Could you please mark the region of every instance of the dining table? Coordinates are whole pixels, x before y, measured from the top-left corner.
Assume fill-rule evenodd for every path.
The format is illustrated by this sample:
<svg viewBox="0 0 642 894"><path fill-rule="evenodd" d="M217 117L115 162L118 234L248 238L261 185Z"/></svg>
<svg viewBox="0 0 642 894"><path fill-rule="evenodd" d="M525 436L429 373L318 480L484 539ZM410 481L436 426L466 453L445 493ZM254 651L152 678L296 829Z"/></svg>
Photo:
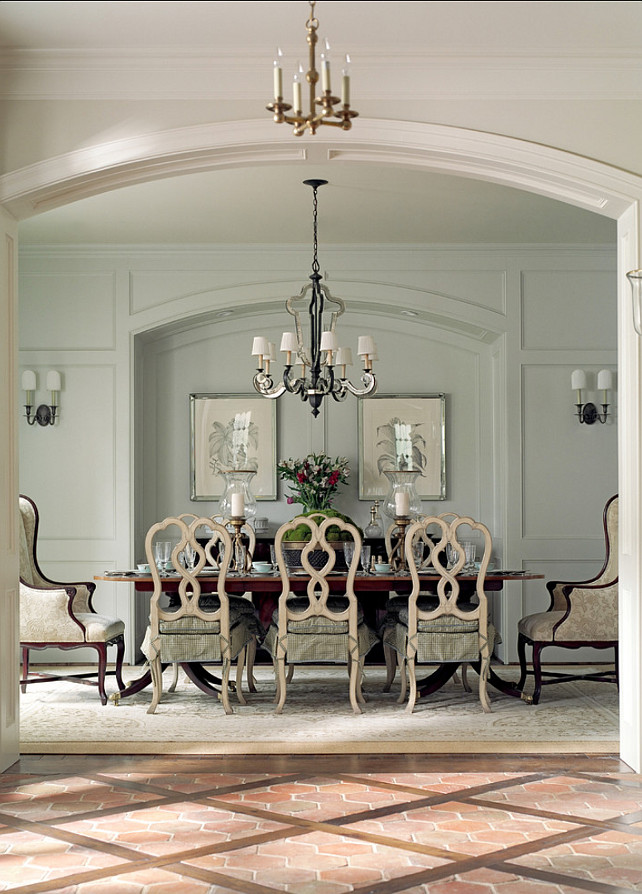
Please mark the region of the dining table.
<svg viewBox="0 0 642 894"><path fill-rule="evenodd" d="M263 602L272 607L282 590L282 581L279 572L228 572L225 585L228 595L241 595L249 593L259 613ZM366 611L371 603L379 603L391 593L399 595L409 594L413 588L410 573L391 572L359 573L354 577L354 591ZM108 571L94 576L94 580L134 584L135 593L152 594L156 585L150 572L130 571ZM544 575L520 570L495 570L487 572L484 582L484 592L500 592L506 582L543 579ZM440 689L456 672L459 666L455 661L438 665L434 671L418 682L418 697L424 697ZM220 681L203 666L185 663L184 669L190 679L207 694L218 695ZM122 690L109 697L116 704L122 699L132 696L151 685L151 670L145 669L139 678L132 681ZM491 665L487 683L507 696L524 699L523 692L515 684L500 677ZM205 570L197 575L202 594L216 592L218 585L218 573L214 570ZM310 578L308 574L291 570L288 575L289 591L295 593L305 593ZM330 572L327 578L331 593L345 592L346 572ZM168 573L161 578L163 592L168 595L178 592L181 576L177 573ZM440 574L426 570L418 575L422 589L438 583ZM474 590L477 578L476 573L460 574L456 577L462 586ZM480 662L466 662L478 673Z"/></svg>

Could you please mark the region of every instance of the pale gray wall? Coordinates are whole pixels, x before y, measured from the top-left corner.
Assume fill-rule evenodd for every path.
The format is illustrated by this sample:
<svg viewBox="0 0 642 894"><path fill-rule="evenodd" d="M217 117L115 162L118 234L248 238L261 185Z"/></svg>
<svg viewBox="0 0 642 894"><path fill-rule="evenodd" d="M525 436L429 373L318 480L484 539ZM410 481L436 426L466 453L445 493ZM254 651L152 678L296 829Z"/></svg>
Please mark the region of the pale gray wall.
<svg viewBox="0 0 642 894"><path fill-rule="evenodd" d="M500 561L512 568L528 568L550 577L585 578L598 570L602 553L600 514L605 501L617 488L617 410L608 425L580 426L575 418L569 374L578 366L593 372L616 364L615 250L609 247L383 247L324 248L323 260L331 290L349 302L339 325L343 340L356 345L357 334L371 331L379 345L380 394L445 392L447 399L447 501L433 508L471 513L490 525ZM308 280L309 249L263 245L259 248L125 249L22 249L20 269L20 367L37 369L42 384L49 367L63 374L60 420L53 429L20 426L21 488L35 498L42 512L41 554L45 570L54 577L79 579L113 567L128 568L141 556L145 527L166 514L195 509L215 512L215 504L189 502L189 393L252 393L251 335L264 332L277 342L289 319L282 303ZM278 457L300 456L314 449L350 457L354 481L337 503L360 522L367 522L369 503L357 500L357 401L329 405L317 421L297 398L286 396L278 401ZM494 601L494 614L504 633L503 657L514 658L516 620L524 613L547 607L543 584L509 585ZM133 606L127 585L99 584L97 605L126 619L133 630ZM273 525L292 515L281 490L278 502L259 504ZM232 308L233 316L216 316Z"/></svg>

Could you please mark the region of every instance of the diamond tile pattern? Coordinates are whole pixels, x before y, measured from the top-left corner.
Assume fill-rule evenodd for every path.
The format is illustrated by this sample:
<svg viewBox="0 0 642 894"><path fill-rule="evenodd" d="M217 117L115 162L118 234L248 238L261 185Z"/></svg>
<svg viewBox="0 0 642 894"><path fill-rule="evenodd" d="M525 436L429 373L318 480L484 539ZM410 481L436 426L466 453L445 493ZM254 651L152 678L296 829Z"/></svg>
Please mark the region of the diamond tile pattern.
<svg viewBox="0 0 642 894"><path fill-rule="evenodd" d="M27 756L0 777L0 890L23 894L175 894L231 894L396 894L576 894L589 891L607 894L642 891L642 779L613 756L359 755L305 756L117 756L111 755Z"/></svg>

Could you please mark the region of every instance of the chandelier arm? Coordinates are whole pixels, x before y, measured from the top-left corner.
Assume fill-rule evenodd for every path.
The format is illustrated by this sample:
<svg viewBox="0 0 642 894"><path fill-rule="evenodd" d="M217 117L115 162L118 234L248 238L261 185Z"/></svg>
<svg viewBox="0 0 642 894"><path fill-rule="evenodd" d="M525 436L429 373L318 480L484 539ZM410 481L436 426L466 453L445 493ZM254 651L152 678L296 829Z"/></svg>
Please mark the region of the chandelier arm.
<svg viewBox="0 0 642 894"><path fill-rule="evenodd" d="M284 388L290 393L295 394L300 394L307 388L307 383L305 378L291 378L291 366L286 366L284 370L283 381Z"/></svg>
<svg viewBox="0 0 642 894"><path fill-rule="evenodd" d="M286 390L285 384L280 384L275 386L271 377L262 371L258 371L254 376L253 383L255 390L263 396L272 399L279 398Z"/></svg>
<svg viewBox="0 0 642 894"><path fill-rule="evenodd" d="M342 384L353 395L357 397L363 397L375 393L377 386L376 376L371 371L364 371L361 380L364 385L364 389L357 389L348 379L341 380Z"/></svg>

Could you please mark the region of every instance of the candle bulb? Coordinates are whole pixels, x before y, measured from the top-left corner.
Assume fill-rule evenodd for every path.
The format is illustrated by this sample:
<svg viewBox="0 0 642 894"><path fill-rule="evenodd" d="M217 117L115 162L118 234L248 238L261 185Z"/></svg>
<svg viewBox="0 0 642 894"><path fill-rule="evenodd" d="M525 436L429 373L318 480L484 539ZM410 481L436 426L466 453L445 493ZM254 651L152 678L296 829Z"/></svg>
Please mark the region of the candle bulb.
<svg viewBox="0 0 642 894"><path fill-rule="evenodd" d="M324 42L325 46L325 52L321 55L322 88L324 92L331 92L330 75L330 61L328 53L330 46L326 38Z"/></svg>
<svg viewBox="0 0 642 894"><path fill-rule="evenodd" d="M346 54L345 61L345 65L342 71L342 84L341 101L344 106L349 106L350 102L350 73L349 69L350 57Z"/></svg>
<svg viewBox="0 0 642 894"><path fill-rule="evenodd" d="M283 91L282 80L282 69L281 64L282 50L278 47L274 63L274 94L276 101L282 98Z"/></svg>
<svg viewBox="0 0 642 894"><path fill-rule="evenodd" d="M297 72L294 76L293 81L293 107L295 115L300 115L302 110L302 91L301 76L303 72L302 66L299 64L297 68Z"/></svg>

